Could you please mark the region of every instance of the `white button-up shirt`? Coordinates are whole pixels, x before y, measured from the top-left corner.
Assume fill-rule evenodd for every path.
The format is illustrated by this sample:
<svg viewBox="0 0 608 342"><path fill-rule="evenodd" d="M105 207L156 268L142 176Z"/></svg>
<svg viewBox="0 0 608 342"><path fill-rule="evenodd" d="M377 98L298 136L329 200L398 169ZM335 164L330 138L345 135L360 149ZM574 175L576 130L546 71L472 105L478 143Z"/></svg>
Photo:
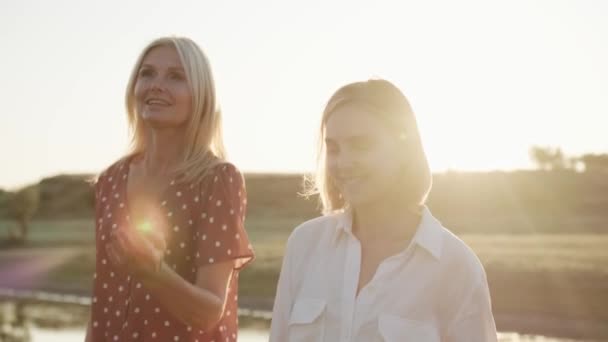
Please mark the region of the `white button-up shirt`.
<svg viewBox="0 0 608 342"><path fill-rule="evenodd" d="M484 269L476 256L465 243L449 231L424 208L421 222L409 246L401 252L384 260L378 267L371 281L357 293L361 260L361 245L352 232L352 216L348 211L307 221L294 230L288 241L275 299L270 336L270 342L326 341L331 342L413 341L418 342L444 341L480 342L497 341L496 329L491 309L490 296Z"/></svg>

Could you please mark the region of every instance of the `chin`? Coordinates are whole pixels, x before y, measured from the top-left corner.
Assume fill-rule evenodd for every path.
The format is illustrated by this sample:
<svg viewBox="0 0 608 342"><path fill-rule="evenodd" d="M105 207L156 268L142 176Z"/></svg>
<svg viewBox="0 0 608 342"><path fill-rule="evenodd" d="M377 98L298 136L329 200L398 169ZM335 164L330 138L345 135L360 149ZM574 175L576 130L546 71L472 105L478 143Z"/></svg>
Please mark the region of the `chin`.
<svg viewBox="0 0 608 342"><path fill-rule="evenodd" d="M149 126L153 128L175 128L179 127L183 125L184 121L178 121L176 120L168 114L166 115L161 115L157 114L147 115L143 114L142 117L143 121Z"/></svg>
<svg viewBox="0 0 608 342"><path fill-rule="evenodd" d="M367 204L371 201L371 198L365 194L359 191L344 191L342 194L345 201L351 205L351 206L356 207Z"/></svg>
<svg viewBox="0 0 608 342"><path fill-rule="evenodd" d="M374 206L385 201L389 198L388 194L373 188L357 188L349 191L347 190L343 191L342 194L346 202L350 204L353 207L363 207L372 205Z"/></svg>
<svg viewBox="0 0 608 342"><path fill-rule="evenodd" d="M372 205L373 204L377 203L377 201L368 197L357 197L352 200L347 202L354 208L360 208Z"/></svg>

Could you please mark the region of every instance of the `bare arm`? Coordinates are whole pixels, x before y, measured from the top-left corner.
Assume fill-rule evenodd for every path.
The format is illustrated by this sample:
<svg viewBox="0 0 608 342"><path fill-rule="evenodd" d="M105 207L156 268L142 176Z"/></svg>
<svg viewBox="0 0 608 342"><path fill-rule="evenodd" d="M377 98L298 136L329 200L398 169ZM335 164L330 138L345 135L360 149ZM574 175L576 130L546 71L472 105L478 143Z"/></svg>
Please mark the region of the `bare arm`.
<svg viewBox="0 0 608 342"><path fill-rule="evenodd" d="M170 313L186 324L204 330L208 330L214 327L221 318L225 306L227 290L234 268L234 261L230 260L214 264L210 264L199 267L195 284L189 283L161 260L165 244L161 234L149 233L144 236L135 232L121 231L116 233L108 247L108 254L113 264L122 264L127 262L129 267L161 302Z"/></svg>
<svg viewBox="0 0 608 342"><path fill-rule="evenodd" d="M253 258L253 253L243 226L246 203L246 192L241 174L232 166L228 165L217 169L218 174L214 177L209 189L205 190L205 197L210 194L209 199L214 198L212 202L199 202L201 207L195 209L210 216L198 223L198 234L207 235L208 239L195 239L197 255L197 277L194 284L190 283L161 261L166 248L165 237L158 231L141 232L126 230L117 230L107 251L111 261L118 264L126 263L128 268L141 279L172 315L191 326L206 330L213 328L222 317L225 306L229 283L233 273L240 269ZM208 245L209 241L220 242L224 249L220 256L217 249Z"/></svg>
<svg viewBox="0 0 608 342"><path fill-rule="evenodd" d="M227 294L227 289L233 272L234 264L233 260L221 263L203 266L198 268L196 283L192 285L164 263L156 275L144 279L144 283L154 294L170 313L188 325L204 330L211 330L223 316Z"/></svg>

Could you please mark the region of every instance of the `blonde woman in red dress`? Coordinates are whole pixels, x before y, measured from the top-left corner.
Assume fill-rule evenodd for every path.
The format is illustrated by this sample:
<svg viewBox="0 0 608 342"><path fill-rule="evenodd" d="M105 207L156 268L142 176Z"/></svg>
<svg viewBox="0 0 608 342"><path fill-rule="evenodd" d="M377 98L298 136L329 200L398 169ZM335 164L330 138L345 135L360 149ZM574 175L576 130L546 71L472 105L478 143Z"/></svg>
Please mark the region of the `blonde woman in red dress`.
<svg viewBox="0 0 608 342"><path fill-rule="evenodd" d="M253 259L253 252L243 225L247 201L243 177L235 166L225 161L221 130L221 117L217 107L213 77L207 57L194 42L186 38L169 37L157 39L144 48L133 69L126 93L126 106L132 134L132 151L101 173L95 185L96 207L96 270L94 277L92 313L87 333L87 341L237 341L238 272Z"/></svg>

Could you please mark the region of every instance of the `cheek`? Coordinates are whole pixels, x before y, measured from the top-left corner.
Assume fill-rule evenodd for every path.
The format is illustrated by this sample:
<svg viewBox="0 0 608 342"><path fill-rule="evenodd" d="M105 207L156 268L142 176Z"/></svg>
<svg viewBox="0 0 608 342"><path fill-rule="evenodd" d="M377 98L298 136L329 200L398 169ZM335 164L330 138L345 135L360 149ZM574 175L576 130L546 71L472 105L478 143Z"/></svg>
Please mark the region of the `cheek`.
<svg viewBox="0 0 608 342"><path fill-rule="evenodd" d="M182 90L176 94L176 99L179 103L179 105L182 110L185 114L189 115L190 113L193 109L193 99L191 94L189 90L185 89L186 90Z"/></svg>
<svg viewBox="0 0 608 342"><path fill-rule="evenodd" d="M138 77L135 82L133 89L133 92L135 96L141 96L145 93L149 86L149 81L146 80L146 78L140 78Z"/></svg>
<svg viewBox="0 0 608 342"><path fill-rule="evenodd" d="M133 101L135 109L136 112L140 114L145 106L144 101L145 103L145 96L141 86L137 87L139 86L136 85L133 90Z"/></svg>
<svg viewBox="0 0 608 342"><path fill-rule="evenodd" d="M338 165L337 162L336 158L331 155L326 155L326 165L328 173L333 176L336 173Z"/></svg>
<svg viewBox="0 0 608 342"><path fill-rule="evenodd" d="M402 164L396 156L396 151L391 152L386 149L382 149L369 156L367 163L368 170L369 170L376 183L385 184L393 184L402 172Z"/></svg>
<svg viewBox="0 0 608 342"><path fill-rule="evenodd" d="M192 92L186 83L184 82L185 83L181 84L175 88L174 92L175 96L180 98L184 102L187 98L191 103L192 97Z"/></svg>

